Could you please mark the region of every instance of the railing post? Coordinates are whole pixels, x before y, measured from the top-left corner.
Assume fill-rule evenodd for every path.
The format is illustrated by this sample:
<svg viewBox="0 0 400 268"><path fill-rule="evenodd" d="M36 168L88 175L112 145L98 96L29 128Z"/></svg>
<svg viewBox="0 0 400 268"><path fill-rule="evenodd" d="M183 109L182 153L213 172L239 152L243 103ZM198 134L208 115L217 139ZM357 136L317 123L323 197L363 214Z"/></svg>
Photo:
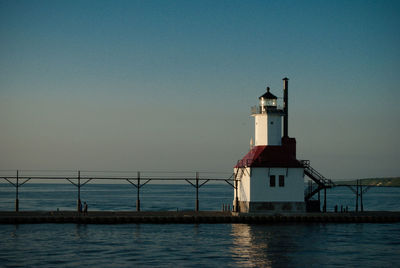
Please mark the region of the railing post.
<svg viewBox="0 0 400 268"><path fill-rule="evenodd" d="M137 194L136 207L136 211L139 212L140 210L140 172L137 172Z"/></svg>
<svg viewBox="0 0 400 268"><path fill-rule="evenodd" d="M363 209L363 197L362 184L360 179L360 198L361 208L361 212L365 211Z"/></svg>
<svg viewBox="0 0 400 268"><path fill-rule="evenodd" d="M196 190L196 198L195 211L198 212L199 210L199 201L198 197L199 181L199 174L200 173L196 172L196 188L195 186Z"/></svg>
<svg viewBox="0 0 400 268"><path fill-rule="evenodd" d="M19 210L19 201L18 197L19 191L18 193L19 189L18 190L19 186L19 172L17 169L16 184L16 194L15 207L15 211L18 212Z"/></svg>
<svg viewBox="0 0 400 268"><path fill-rule="evenodd" d="M235 193L236 193L235 196L236 194L235 199L235 205L234 212L240 212L239 206L238 195L238 181L236 176L234 177Z"/></svg>
<svg viewBox="0 0 400 268"><path fill-rule="evenodd" d="M81 211L81 206L80 191L80 171L78 171L78 183L77 185L78 189L77 204L77 210L79 214Z"/></svg>
<svg viewBox="0 0 400 268"><path fill-rule="evenodd" d="M358 204L359 190L359 181L357 178L356 183L356 212L358 212Z"/></svg>

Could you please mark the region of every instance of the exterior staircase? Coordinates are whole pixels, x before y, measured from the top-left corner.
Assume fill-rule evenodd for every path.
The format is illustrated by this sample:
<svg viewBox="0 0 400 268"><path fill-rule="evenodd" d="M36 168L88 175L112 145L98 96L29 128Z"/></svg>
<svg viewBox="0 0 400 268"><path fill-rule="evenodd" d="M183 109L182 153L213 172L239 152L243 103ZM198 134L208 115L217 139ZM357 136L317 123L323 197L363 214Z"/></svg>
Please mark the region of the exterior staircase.
<svg viewBox="0 0 400 268"><path fill-rule="evenodd" d="M328 179L316 170L310 166L310 161L308 160L302 160L301 163L303 164L304 170L304 174L308 176L312 181L314 181L317 186L316 188L310 187L308 187L305 191L305 200L306 202L311 199L312 196L324 189L331 188L335 186L335 185L332 180Z"/></svg>

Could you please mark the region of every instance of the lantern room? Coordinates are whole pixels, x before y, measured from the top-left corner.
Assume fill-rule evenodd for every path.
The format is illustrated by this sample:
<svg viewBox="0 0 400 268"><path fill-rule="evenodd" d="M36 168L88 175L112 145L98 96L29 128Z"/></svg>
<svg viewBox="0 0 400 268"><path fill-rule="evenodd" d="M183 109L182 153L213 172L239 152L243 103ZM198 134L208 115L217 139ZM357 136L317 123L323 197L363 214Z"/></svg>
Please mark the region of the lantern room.
<svg viewBox="0 0 400 268"><path fill-rule="evenodd" d="M277 106L277 97L270 92L270 88L268 86L267 88L267 92L261 96L259 97L259 101L260 105L261 113L265 113L268 109L269 108L276 108Z"/></svg>

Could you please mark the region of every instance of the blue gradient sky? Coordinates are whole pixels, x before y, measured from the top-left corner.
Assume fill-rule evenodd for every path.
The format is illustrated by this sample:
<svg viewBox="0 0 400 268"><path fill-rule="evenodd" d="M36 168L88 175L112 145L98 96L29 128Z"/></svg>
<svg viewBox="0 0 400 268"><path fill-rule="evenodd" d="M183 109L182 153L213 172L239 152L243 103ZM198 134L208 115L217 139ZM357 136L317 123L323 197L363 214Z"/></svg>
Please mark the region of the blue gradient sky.
<svg viewBox="0 0 400 268"><path fill-rule="evenodd" d="M400 75L400 1L0 1L0 169L170 170L231 171L233 166L249 149L249 141L254 132L254 123L249 111L268 84L276 95L282 96L282 77L289 76L289 134L297 139L298 159L310 159L313 166L329 178L340 179L400 175L400 115L398 79Z"/></svg>

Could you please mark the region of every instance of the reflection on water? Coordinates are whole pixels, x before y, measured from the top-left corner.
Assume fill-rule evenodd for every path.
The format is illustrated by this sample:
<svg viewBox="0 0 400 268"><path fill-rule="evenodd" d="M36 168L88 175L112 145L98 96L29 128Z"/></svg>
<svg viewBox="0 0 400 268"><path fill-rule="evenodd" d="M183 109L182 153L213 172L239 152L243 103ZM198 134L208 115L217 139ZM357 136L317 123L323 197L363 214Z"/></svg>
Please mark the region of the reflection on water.
<svg viewBox="0 0 400 268"><path fill-rule="evenodd" d="M255 241L254 234L253 234L255 226L251 226L246 224L233 224L232 227L233 241L231 251L235 257L238 261L238 264L245 266L270 267L272 264L271 257L268 252L268 244L270 236L269 232L264 233L265 240L259 241Z"/></svg>
<svg viewBox="0 0 400 268"><path fill-rule="evenodd" d="M399 224L282 224L260 225L232 224L232 245L229 249L235 262L240 266L261 267L308 267L313 266L318 267L322 266L327 267L356 266L368 265L368 267L387 267L399 261L399 254L392 254L400 249L399 237Z"/></svg>
<svg viewBox="0 0 400 268"><path fill-rule="evenodd" d="M77 240L86 239L87 237L87 225L85 224L76 224L75 227L75 237L73 237Z"/></svg>
<svg viewBox="0 0 400 268"><path fill-rule="evenodd" d="M236 257L240 265L258 267L275 267L275 266L283 263L288 264L293 264L292 256L301 250L297 241L296 238L303 235L304 229L294 225L259 225L237 224L233 224L232 227L233 241L231 249L232 254Z"/></svg>
<svg viewBox="0 0 400 268"><path fill-rule="evenodd" d="M16 238L17 238L17 233L19 226L20 225L16 224L15 223L13 231L11 231L11 237Z"/></svg>

